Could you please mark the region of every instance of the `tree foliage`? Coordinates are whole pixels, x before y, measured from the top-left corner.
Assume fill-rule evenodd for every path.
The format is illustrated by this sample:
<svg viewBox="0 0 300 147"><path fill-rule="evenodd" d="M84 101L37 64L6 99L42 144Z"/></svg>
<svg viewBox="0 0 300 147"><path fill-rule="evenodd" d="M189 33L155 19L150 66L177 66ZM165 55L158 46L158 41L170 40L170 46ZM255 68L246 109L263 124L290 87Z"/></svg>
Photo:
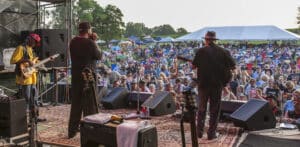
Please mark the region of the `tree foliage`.
<svg viewBox="0 0 300 147"><path fill-rule="evenodd" d="M154 27L152 30L153 31L153 35L159 36L163 35L162 36L166 35L175 34L176 32L172 26L168 24L164 24L164 25Z"/></svg>
<svg viewBox="0 0 300 147"><path fill-rule="evenodd" d="M104 10L104 15L101 16L102 20L95 20L100 27L95 29L99 29L97 30L100 31L100 38L108 42L113 39L121 39L124 32L124 27L125 25L122 19L123 15L120 9L115 6L111 5L107 5Z"/></svg>
<svg viewBox="0 0 300 147"><path fill-rule="evenodd" d="M177 31L177 35L183 35L188 34L188 31L184 28L180 27L182 28L178 28Z"/></svg>
<svg viewBox="0 0 300 147"><path fill-rule="evenodd" d="M87 21L90 22L93 27L93 31L97 33L99 35L100 39L102 39L108 42L112 39L116 39L121 38L124 30L124 23L122 19L123 15L120 9L115 6L111 5L108 5L104 8L99 5L95 0L79 0L77 1L72 1L73 9L72 13L73 23L73 32L77 33L77 27L79 23L83 21ZM64 26L65 12L64 7L57 7L52 13L53 18L52 19L52 24L53 28L65 28Z"/></svg>
<svg viewBox="0 0 300 147"><path fill-rule="evenodd" d="M146 27L144 23L137 23L129 22L126 24L125 35L124 33L125 37L133 36L131 35L138 36L142 36L151 35L151 31L152 33L151 29Z"/></svg>

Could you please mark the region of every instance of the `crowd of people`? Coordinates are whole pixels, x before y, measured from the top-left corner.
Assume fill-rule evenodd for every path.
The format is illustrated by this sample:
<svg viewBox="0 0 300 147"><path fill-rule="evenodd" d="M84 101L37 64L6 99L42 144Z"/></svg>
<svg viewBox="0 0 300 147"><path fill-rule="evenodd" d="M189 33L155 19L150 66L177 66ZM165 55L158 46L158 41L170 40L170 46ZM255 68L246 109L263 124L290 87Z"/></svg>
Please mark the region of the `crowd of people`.
<svg viewBox="0 0 300 147"><path fill-rule="evenodd" d="M253 98L269 101L275 115L279 116L281 115L288 116L290 112L300 111L294 109L300 105L297 101L298 99L297 94L300 93L300 80L298 75L300 67L298 62L298 58L300 51L300 47L292 45L278 45L276 42L271 45L270 44L258 45L235 45L221 44L221 46L229 50L236 62L236 70L234 71L232 81L222 90L222 100L240 100L247 101ZM201 44L183 44L155 45L143 48L135 47L126 47L116 51L112 50L105 53L101 66L107 64L106 70L99 70L99 84L108 88L117 87L126 87L130 91L137 91L140 86L140 92L170 91L178 105L182 96L182 92L188 85L196 89L197 84L192 80L197 78L196 71L193 70L191 62L181 61L175 57L182 55L186 58L193 59L195 53ZM127 58L120 59L118 55L123 55ZM109 67L114 64L114 68Z"/></svg>
<svg viewBox="0 0 300 147"><path fill-rule="evenodd" d="M68 137L73 138L79 130L79 125L82 112L84 116L95 114L99 112L98 105L96 85L106 87L109 89L119 87L127 88L131 92L136 91L156 94L156 91L168 91L174 99L179 110L184 91L187 89L192 89L197 97L198 110L197 121L197 136L202 139L207 106L208 101L210 104L209 112L210 117L208 135L209 140L217 138L216 131L220 109L221 99L226 101L233 100L247 101L251 99L259 99L268 102L274 114L284 121L292 122L300 118L300 47L295 45L279 43L254 45L246 44L233 45L231 44L220 44L216 45L216 33L212 31L208 31L204 37L205 43L199 43L195 42L189 43L177 43L142 45L127 44L120 47L113 47L108 51L100 51L96 43L97 35L91 31L91 26L89 22L83 22L78 25L79 35L73 38L70 44L72 87L71 93L72 99L68 132ZM37 91L35 86L37 82L36 73L32 73L27 78L21 71L23 66L31 66L35 64L35 57L33 53L32 48L38 45L40 41L39 35L35 34L30 34L23 45L18 46L11 59L11 63L17 65L16 75L16 83L19 88L19 97L26 99L32 112L36 110L36 100L37 96L34 96ZM32 116L32 121L37 117ZM37 123L33 121L31 123Z"/></svg>

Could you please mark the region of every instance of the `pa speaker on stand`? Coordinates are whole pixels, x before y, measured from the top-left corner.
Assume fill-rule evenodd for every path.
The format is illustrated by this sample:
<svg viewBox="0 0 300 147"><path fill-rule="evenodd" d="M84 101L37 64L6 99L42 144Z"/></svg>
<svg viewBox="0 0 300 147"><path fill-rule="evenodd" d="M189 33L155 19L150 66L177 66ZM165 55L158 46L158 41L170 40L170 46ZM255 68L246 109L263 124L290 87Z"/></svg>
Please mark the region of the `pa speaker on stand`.
<svg viewBox="0 0 300 147"><path fill-rule="evenodd" d="M146 100L142 105L144 107L146 107L150 109L150 115L153 116L157 116L169 114L173 113L176 111L176 107L175 102L170 93L171 92L163 91L158 91L151 97Z"/></svg>
<svg viewBox="0 0 300 147"><path fill-rule="evenodd" d="M36 52L38 56L40 59L44 59L50 56L58 53L60 54L59 58L54 60L53 62L49 62L44 65L47 67L64 67L66 66L66 62L67 56L66 58L66 53L68 46L67 30L65 29L39 29L35 30L35 33L39 34L41 38L41 43L39 47L37 48Z"/></svg>

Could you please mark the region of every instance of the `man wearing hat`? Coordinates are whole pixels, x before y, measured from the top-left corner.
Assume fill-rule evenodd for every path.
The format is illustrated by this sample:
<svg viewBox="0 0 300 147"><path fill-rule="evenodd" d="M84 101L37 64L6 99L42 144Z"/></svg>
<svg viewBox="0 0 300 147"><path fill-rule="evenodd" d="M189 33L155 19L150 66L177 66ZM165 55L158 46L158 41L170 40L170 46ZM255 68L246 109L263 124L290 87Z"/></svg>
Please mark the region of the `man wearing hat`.
<svg viewBox="0 0 300 147"><path fill-rule="evenodd" d="M192 63L195 68L197 68L198 90L199 95L200 99L198 106L199 106L198 110L197 125L197 133L199 138L202 138L206 115L207 104L209 100L210 105L209 112L210 117L209 124L209 128L207 134L208 140L211 140L217 138L217 134L216 132L218 121L220 109L221 96L222 90L231 79L232 75L231 70L235 69L235 62L228 51L220 47L215 44L216 37L216 33L212 31L208 31L205 36L205 46L198 50Z"/></svg>
<svg viewBox="0 0 300 147"><path fill-rule="evenodd" d="M91 88L97 85L87 85L87 80L83 79L86 72L89 72L93 77L88 79L94 81L94 84L96 84L95 70L96 66L96 61L101 59L102 54L95 42L96 38L96 34L91 32L91 26L89 22L81 22L78 27L79 35L73 38L70 43L70 51L72 66L71 64L72 71L71 69L72 79L72 87L71 91L72 99L70 115L68 130L68 137L73 138L79 130L79 123L83 112L84 116L93 114L98 113L98 107L96 95L95 95L91 92L88 93L85 88L94 89L94 93L95 93L96 88Z"/></svg>
<svg viewBox="0 0 300 147"><path fill-rule="evenodd" d="M31 107L33 103L37 105L37 90L36 86L37 82L37 74L35 73L28 77L23 76L21 73L20 65L24 63L28 63L29 65L33 65L35 61L34 60L36 59L35 55L33 51L33 48L40 45L39 44L41 39L39 35L33 33L28 35L24 43L24 44L17 46L11 58L10 63L12 64L16 64L15 73L16 71L16 85L17 83L19 89L18 93L18 97L21 98L25 98L26 101ZM37 121L45 121L45 119L42 119L38 118ZM37 109L37 107L34 108Z"/></svg>

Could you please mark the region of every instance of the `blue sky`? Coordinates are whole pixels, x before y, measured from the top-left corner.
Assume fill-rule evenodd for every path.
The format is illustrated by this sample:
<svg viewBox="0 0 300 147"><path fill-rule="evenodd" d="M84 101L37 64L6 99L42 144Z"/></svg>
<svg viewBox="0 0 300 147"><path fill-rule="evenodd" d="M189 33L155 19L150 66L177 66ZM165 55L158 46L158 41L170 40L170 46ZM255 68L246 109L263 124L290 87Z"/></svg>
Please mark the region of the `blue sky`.
<svg viewBox="0 0 300 147"><path fill-rule="evenodd" d="M96 0L100 5L105 6L108 4L112 4L118 6L122 11L124 15L124 21L127 22L131 21L134 22L142 22L146 24L146 26L151 27L163 24L171 24L174 28L183 27L190 31L194 31L206 26L218 26L263 25L275 25L282 28L294 28L300 25L296 24L297 9L300 5L300 0Z"/></svg>

